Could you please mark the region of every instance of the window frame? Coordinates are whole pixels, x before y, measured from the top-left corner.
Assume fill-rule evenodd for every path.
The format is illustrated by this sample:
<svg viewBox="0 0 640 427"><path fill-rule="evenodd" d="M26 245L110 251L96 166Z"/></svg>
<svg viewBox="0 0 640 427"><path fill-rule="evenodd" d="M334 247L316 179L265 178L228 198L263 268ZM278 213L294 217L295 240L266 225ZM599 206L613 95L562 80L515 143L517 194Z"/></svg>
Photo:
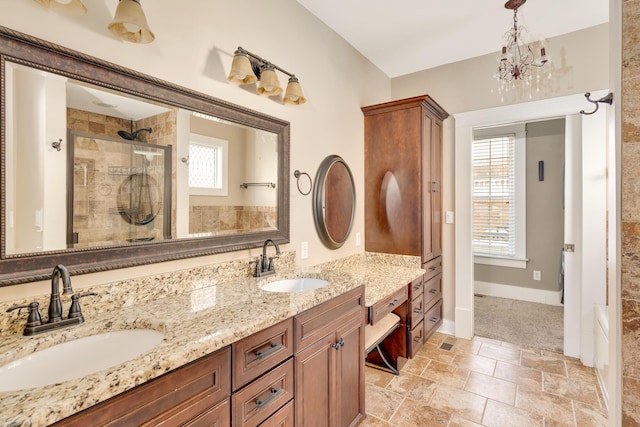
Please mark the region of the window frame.
<svg viewBox="0 0 640 427"><path fill-rule="evenodd" d="M212 147L220 151L218 168L220 168L220 188L196 187L189 186L189 196L229 196L228 183L228 140L221 139L204 135L194 133L190 133L189 138L189 150L192 144L204 146Z"/></svg>
<svg viewBox="0 0 640 427"><path fill-rule="evenodd" d="M472 145L478 139L498 138L506 136L514 136L515 150L514 158L515 166L515 219L515 253L514 257L474 253L474 263L480 264L515 268L526 269L527 265L526 248L526 123L505 126L474 129L471 141ZM471 177L472 182L471 189L472 203L474 198L473 185L474 176L472 172ZM471 162L472 168L474 167L473 148ZM473 230L474 214L472 209L472 228ZM473 232L471 246L474 252Z"/></svg>

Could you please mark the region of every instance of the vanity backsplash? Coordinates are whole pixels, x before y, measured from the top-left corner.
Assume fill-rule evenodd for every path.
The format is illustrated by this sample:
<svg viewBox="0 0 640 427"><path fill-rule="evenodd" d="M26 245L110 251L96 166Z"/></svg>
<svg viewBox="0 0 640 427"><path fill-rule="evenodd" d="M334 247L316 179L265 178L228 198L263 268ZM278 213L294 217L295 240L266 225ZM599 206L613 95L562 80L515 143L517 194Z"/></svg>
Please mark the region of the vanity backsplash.
<svg viewBox="0 0 640 427"><path fill-rule="evenodd" d="M87 320L91 321L92 315L168 297L179 295L219 283L252 277L256 265L250 262L249 258L154 275L114 282L98 286L73 290L77 293L95 292L97 296L89 296L81 299L82 312ZM5 313L8 308L17 305L26 305L34 301L39 302L39 309L44 321L46 321L50 293L28 299L0 302L0 336L22 334L28 314L27 308ZM276 261L276 268L278 273L288 273L296 270L295 251L283 251ZM71 295L61 295L64 317L66 317L71 301Z"/></svg>

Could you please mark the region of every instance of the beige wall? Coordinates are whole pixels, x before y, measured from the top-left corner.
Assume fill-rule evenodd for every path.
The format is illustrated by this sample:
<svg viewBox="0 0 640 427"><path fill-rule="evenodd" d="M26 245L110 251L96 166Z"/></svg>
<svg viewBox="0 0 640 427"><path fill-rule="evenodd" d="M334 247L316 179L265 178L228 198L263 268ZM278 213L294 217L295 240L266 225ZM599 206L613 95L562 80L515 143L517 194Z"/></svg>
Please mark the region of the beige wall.
<svg viewBox="0 0 640 427"><path fill-rule="evenodd" d="M511 268L475 264L474 277L476 281L511 285L551 291L559 291L560 254L564 241L564 214L562 206L563 167L564 161L564 118L556 120L527 123L526 150L527 167L526 178L526 222L527 236L526 255L529 261L525 269ZM541 159L544 163L544 181L538 181L538 163ZM533 270L541 271L541 281L533 280Z"/></svg>
<svg viewBox="0 0 640 427"><path fill-rule="evenodd" d="M494 54L486 55L410 74L392 79L391 84L391 99L400 99L424 93L431 95L451 116L444 124L443 165L443 211L455 211L453 190L455 181L454 158L454 138L455 114L528 101L528 97L518 98L508 98L502 103L498 90L498 83L491 77L495 74L498 51ZM564 96L609 88L609 67L607 61L594 58L609 58L609 24L603 24L550 39L548 52L553 56L551 64L553 68L552 83L544 86L539 93L532 93L532 100ZM454 224L443 224L443 294L444 300L443 313L445 320L454 320L455 315L454 238ZM589 103L582 106L576 106L576 112L583 108L589 108ZM494 121L499 124L499 117Z"/></svg>
<svg viewBox="0 0 640 427"><path fill-rule="evenodd" d="M314 177L322 158L332 154L341 155L350 166L356 185L357 202L353 232L344 246L337 250L329 250L323 246L316 234L311 209L311 196L304 196L297 192L295 178L290 177L291 243L282 249L299 250L301 242L309 241L309 259L298 263L309 265L362 252L365 246L355 246L355 232L364 232L363 121L360 106L390 100L390 79L358 53L352 47L293 0L210 2L187 0L179 2L143 2L143 7L157 39L152 44L139 45L118 41L106 29L118 2L87 2L89 14L79 17L67 17L46 10L33 1L3 0L2 9L11 13L0 13L0 25L151 75L290 122L291 126L291 175L296 168ZM303 106L290 107L228 83L225 78L230 67L233 53L239 45L297 75L308 100ZM231 253L74 277L75 288L232 259L244 259L257 256L261 248ZM49 292L50 285L47 281L29 284L0 288L0 299L4 300ZM175 19L177 15L186 13L189 18Z"/></svg>

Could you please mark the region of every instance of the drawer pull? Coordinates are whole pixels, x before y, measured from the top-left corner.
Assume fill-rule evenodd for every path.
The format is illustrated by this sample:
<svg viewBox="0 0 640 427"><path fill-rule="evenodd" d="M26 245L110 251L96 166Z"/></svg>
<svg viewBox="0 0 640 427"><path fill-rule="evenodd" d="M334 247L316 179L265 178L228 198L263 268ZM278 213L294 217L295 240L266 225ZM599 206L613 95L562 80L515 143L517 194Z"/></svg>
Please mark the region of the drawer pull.
<svg viewBox="0 0 640 427"><path fill-rule="evenodd" d="M414 289L416 290L420 290L418 289L422 288L423 284L416 284L418 285L414 285Z"/></svg>
<svg viewBox="0 0 640 427"><path fill-rule="evenodd" d="M438 317L432 317L430 320L431 322L436 323L440 320L439 319Z"/></svg>
<svg viewBox="0 0 640 427"><path fill-rule="evenodd" d="M428 269L431 271L434 271L439 267L436 265L432 266Z"/></svg>
<svg viewBox="0 0 640 427"><path fill-rule="evenodd" d="M331 345L335 350L339 350L339 348L344 346L345 344L344 340L341 337L340 340L337 342Z"/></svg>
<svg viewBox="0 0 640 427"><path fill-rule="evenodd" d="M431 289L429 292L432 294L436 294L438 291L438 289Z"/></svg>
<svg viewBox="0 0 640 427"><path fill-rule="evenodd" d="M281 344L277 344L271 343L269 347L265 350L264 351L260 351L260 350L255 352L256 357L259 359L266 357L275 352L283 347L283 345Z"/></svg>
<svg viewBox="0 0 640 427"><path fill-rule="evenodd" d="M399 301L398 299L394 299L393 301L389 303L390 308L391 307L395 306L398 302Z"/></svg>
<svg viewBox="0 0 640 427"><path fill-rule="evenodd" d="M271 401L283 393L284 393L284 389L279 389L271 388L270 391L270 395L265 399L264 400L258 399L254 400L259 409L260 408L264 407L266 405Z"/></svg>
<svg viewBox="0 0 640 427"><path fill-rule="evenodd" d="M418 314L422 314L423 312L422 308L416 308L415 310L414 308L414 313Z"/></svg>
<svg viewBox="0 0 640 427"><path fill-rule="evenodd" d="M422 335L415 337L414 340L416 342L421 342L422 340Z"/></svg>

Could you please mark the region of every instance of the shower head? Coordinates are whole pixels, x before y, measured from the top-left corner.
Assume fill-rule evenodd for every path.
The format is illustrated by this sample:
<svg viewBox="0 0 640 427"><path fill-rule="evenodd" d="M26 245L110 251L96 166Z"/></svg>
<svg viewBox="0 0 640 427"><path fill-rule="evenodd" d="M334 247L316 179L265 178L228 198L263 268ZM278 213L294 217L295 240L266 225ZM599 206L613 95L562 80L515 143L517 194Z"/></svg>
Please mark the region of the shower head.
<svg viewBox="0 0 640 427"><path fill-rule="evenodd" d="M117 132L120 137L127 140L137 140L138 133L144 131L146 131L150 133L152 132L152 128L141 128L143 129L138 129L134 131L130 132L124 131L125 130L120 130Z"/></svg>

